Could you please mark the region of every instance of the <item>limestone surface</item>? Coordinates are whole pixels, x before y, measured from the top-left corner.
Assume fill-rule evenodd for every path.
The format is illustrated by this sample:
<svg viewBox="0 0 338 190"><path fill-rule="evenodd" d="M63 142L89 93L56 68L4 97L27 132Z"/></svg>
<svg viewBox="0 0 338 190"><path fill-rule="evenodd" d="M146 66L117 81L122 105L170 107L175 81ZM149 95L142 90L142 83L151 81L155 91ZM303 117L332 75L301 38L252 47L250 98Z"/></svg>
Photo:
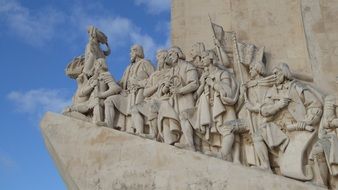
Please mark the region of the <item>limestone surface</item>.
<svg viewBox="0 0 338 190"><path fill-rule="evenodd" d="M41 123L41 128L45 141L47 147L57 166L62 177L70 190L79 190L132 189L138 190L147 189L170 189L174 190L187 189L243 189L258 190L267 189L279 190L277 189L302 190L321 189L320 187L312 185L275 175L252 168L245 167L190 151L179 149L169 145L146 139L105 127L99 127L91 123L77 119L53 113L47 113L44 117Z"/></svg>
<svg viewBox="0 0 338 190"><path fill-rule="evenodd" d="M333 93L335 90L335 77L338 72L337 62L338 54L338 1L334 0L321 1L305 0L287 0L283 1L277 0L214 0L210 1L204 0L173 0L171 16L172 44L181 47L185 53L189 52L193 43L200 42L204 42L207 48L213 48L212 35L208 16L209 14L214 23L218 23L223 27L225 31L237 31L240 40L253 43L259 46L264 46L266 58L270 69L277 65L280 62L284 62L289 63L291 69L298 73L306 74L314 77L314 83L326 93Z"/></svg>

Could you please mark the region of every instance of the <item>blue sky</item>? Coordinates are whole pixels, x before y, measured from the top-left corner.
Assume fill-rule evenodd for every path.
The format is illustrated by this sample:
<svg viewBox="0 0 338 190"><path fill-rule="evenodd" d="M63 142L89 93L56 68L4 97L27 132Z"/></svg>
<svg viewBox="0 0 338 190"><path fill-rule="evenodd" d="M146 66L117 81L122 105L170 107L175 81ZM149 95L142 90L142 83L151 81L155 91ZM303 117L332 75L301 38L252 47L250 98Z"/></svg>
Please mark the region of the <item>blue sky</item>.
<svg viewBox="0 0 338 190"><path fill-rule="evenodd" d="M0 76L0 113L1 117L0 148L0 189L7 190L59 190L66 189L45 147L39 128L39 122L45 112L50 111L57 112L70 103L71 97L76 87L75 82L64 75L64 70L67 64L73 57L83 54L87 39L86 27L91 24L98 27L107 34L113 52L108 58L110 71L116 79L120 79L124 70L129 62L129 48L134 43L139 43L144 46L146 57L154 61L156 49L170 46L170 0L20 0L0 0L0 65L3 72Z"/></svg>

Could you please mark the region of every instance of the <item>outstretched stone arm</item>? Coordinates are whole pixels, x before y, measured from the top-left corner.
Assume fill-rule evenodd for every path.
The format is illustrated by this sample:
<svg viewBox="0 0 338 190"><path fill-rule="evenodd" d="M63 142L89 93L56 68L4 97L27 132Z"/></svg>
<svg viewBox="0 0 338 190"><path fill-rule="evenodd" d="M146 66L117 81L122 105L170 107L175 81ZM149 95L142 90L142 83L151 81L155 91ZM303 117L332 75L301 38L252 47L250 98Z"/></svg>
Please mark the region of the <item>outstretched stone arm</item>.
<svg viewBox="0 0 338 190"><path fill-rule="evenodd" d="M321 118L323 109L322 108L322 104L318 99L310 90L306 89L304 89L300 97L306 109L306 113L304 121L306 124L311 126L314 125L318 124Z"/></svg>
<svg viewBox="0 0 338 190"><path fill-rule="evenodd" d="M108 87L109 87L107 91L101 93L100 98L106 98L112 95L120 93L122 90L122 88L113 82L109 82L111 83L108 83Z"/></svg>
<svg viewBox="0 0 338 190"><path fill-rule="evenodd" d="M330 123L329 121L329 126L333 128L338 128L338 118L333 119Z"/></svg>
<svg viewBox="0 0 338 190"><path fill-rule="evenodd" d="M191 93L197 90L199 86L199 82L196 80L192 81L191 81L186 85L181 88L180 91L181 94L186 94Z"/></svg>
<svg viewBox="0 0 338 190"><path fill-rule="evenodd" d="M289 101L289 99L284 98L276 102L272 103L266 103L261 106L260 111L262 116L267 117L275 115L279 111L288 105Z"/></svg>
<svg viewBox="0 0 338 190"><path fill-rule="evenodd" d="M85 97L89 95L94 89L95 85L91 83L89 85L84 87L80 90L79 97Z"/></svg>
<svg viewBox="0 0 338 190"><path fill-rule="evenodd" d="M326 121L327 125L326 123L325 128L338 128L338 119L336 115L336 108L335 104L336 100L336 97L332 95L330 95L325 98L324 109L324 111L323 120Z"/></svg>
<svg viewBox="0 0 338 190"><path fill-rule="evenodd" d="M187 71L186 76L187 74L187 84L179 89L179 93L183 95L186 94L192 93L198 89L199 85L197 70L195 68Z"/></svg>
<svg viewBox="0 0 338 190"><path fill-rule="evenodd" d="M146 87L144 90L143 96L144 95L146 97L150 97L151 96L157 91L158 87L159 86L149 86L151 87Z"/></svg>

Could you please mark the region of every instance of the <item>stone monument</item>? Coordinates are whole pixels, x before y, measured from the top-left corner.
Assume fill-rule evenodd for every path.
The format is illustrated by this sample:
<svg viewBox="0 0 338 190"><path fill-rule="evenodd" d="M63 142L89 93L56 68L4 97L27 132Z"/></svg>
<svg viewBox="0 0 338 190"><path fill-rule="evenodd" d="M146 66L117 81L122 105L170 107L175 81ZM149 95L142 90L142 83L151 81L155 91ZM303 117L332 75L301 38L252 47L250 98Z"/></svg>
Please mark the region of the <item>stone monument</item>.
<svg viewBox="0 0 338 190"><path fill-rule="evenodd" d="M106 59L110 52L107 36L93 25L88 28L89 41L84 55L74 58L66 68L66 75L76 80L78 86L71 105L60 115L47 113L41 125L47 147L69 189L338 189L338 96L333 84L338 84L338 66L334 66L335 44L338 40L338 25L331 26L337 19L338 2L328 1L309 1L245 0L241 1L227 0L172 0L172 48L158 51L156 68L146 59L141 45L132 45L130 63L118 83L109 72ZM107 50L102 50L99 44L106 44Z"/></svg>

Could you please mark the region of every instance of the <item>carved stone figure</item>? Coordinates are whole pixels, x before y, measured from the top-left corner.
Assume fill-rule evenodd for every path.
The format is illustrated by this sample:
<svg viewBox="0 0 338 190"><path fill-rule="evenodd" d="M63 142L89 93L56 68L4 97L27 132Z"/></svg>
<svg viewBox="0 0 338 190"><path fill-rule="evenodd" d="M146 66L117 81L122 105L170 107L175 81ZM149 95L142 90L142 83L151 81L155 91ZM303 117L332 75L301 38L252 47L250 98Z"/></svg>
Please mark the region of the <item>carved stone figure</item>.
<svg viewBox="0 0 338 190"><path fill-rule="evenodd" d="M95 119L97 125L106 125L106 123L102 122L105 120L104 109L104 100L108 97L121 92L122 88L117 84L112 76L108 70L108 67L105 60L106 59L100 58L96 60L98 61L97 62L94 67L94 78L98 77L97 78L96 94L95 95L97 99L98 103L97 112L99 113Z"/></svg>
<svg viewBox="0 0 338 190"><path fill-rule="evenodd" d="M117 84L114 79L108 71L108 67L104 58L100 58L96 60L94 71L94 74L89 80L85 74L80 74L77 79L78 88L74 97L73 98L73 104L65 112L66 115L75 116L73 117L84 118L80 114L84 116L92 117L92 121L96 124L102 125L102 122L104 118L103 108L103 100L107 97L114 94L118 93L122 90Z"/></svg>
<svg viewBox="0 0 338 190"><path fill-rule="evenodd" d="M94 64L97 58L104 58L110 54L110 49L108 44L108 40L105 34L98 29L93 26L89 26L88 29L89 40L85 50L85 56L83 73L84 73L88 76L92 76L93 72ZM108 50L104 51L100 49L100 44L105 44Z"/></svg>
<svg viewBox="0 0 338 190"><path fill-rule="evenodd" d="M265 170L271 171L268 152L268 149L271 149L279 145L284 142L287 138L278 128L274 123L268 122L267 118L268 114L274 114L273 110L265 111L264 116L261 112L265 101L264 96L265 98L268 88L268 86L272 80L272 77L263 78L266 73L266 69L263 62L254 62L249 65L249 70L250 80L242 86L240 102L245 102L245 108L250 112L247 112L246 117L247 121L246 122L250 130L251 138L253 145L245 145L248 151L246 161L248 165L256 166ZM274 109L274 113L288 104L283 104L275 110ZM279 139L275 139L276 136Z"/></svg>
<svg viewBox="0 0 338 190"><path fill-rule="evenodd" d="M176 143L175 146L184 147L191 150L195 150L193 136L193 129L189 120L190 116L193 112L194 104L193 92L198 88L198 75L195 67L185 61L185 57L180 48L176 47L171 47L168 52L168 55L165 62L170 68L167 72L169 80L164 85L161 91L163 97L167 96L168 98L162 102L159 111L159 117L158 124L160 131L159 131L165 143L170 144ZM183 134L183 138L181 138L181 131Z"/></svg>
<svg viewBox="0 0 338 190"><path fill-rule="evenodd" d="M131 114L131 107L143 101L144 99L144 89L146 85L147 80L150 76L153 73L154 69L152 65L149 61L144 59L144 55L142 46L138 45L133 45L130 52L131 58L131 62L124 73L122 78L120 82L120 86L122 87L122 93L108 97L105 101L105 110L106 122L109 127L116 128L120 128L123 130L128 130L128 132L134 133L134 127L127 125L128 119Z"/></svg>
<svg viewBox="0 0 338 190"><path fill-rule="evenodd" d="M233 75L226 70L223 70L218 67L217 58L213 50L209 50L202 53L202 61L204 70L200 78L200 85L198 89L195 93L197 99L197 109L194 125L195 129L202 141L202 152L208 154L212 154L213 148L220 148L221 158L232 161L231 155L234 142L234 137L233 130L227 128L223 123L236 119L236 114L234 105L237 101L238 95L238 87Z"/></svg>
<svg viewBox="0 0 338 190"><path fill-rule="evenodd" d="M314 161L314 168L315 176L314 183L324 186L329 186L333 189L338 188L338 138L337 134L338 122L338 114L337 110L338 106L338 94L325 96L323 115L320 125L319 132L319 138L317 142L314 146L312 150L310 159ZM336 82L338 87L338 76Z"/></svg>
<svg viewBox="0 0 338 190"><path fill-rule="evenodd" d="M314 137L317 132L318 125L322 114L322 104L313 89L309 88L305 84L295 80L287 64L283 63L273 69L274 76L276 77L275 85L270 88L266 96L266 102L274 102L284 108L277 113L274 117L273 122L277 124L286 134L290 140L288 145L278 159L279 170L282 175L301 180L312 180L312 174L308 164L305 158L307 158L309 153L308 152L309 147L312 142ZM263 109L261 113L265 113Z"/></svg>
<svg viewBox="0 0 338 190"><path fill-rule="evenodd" d="M200 42L198 42L193 45L191 50L190 53L191 59L192 57L191 64L194 65L196 67L198 74L199 78L200 77L203 71L202 57L202 53L206 50L205 49L204 43Z"/></svg>
<svg viewBox="0 0 338 190"><path fill-rule="evenodd" d="M164 82L169 79L165 77L168 68L165 64L165 60L168 53L166 50L159 50L156 55L158 67L156 71L152 73L147 81L144 91L144 95L145 99L141 102L132 107L132 111L131 116L132 116L133 124L136 130L136 134L147 137L155 140L158 136L158 128L157 126L158 112L161 102L160 97L160 93L161 87L166 83ZM145 135L144 132L145 121L146 119L150 127L149 135Z"/></svg>

